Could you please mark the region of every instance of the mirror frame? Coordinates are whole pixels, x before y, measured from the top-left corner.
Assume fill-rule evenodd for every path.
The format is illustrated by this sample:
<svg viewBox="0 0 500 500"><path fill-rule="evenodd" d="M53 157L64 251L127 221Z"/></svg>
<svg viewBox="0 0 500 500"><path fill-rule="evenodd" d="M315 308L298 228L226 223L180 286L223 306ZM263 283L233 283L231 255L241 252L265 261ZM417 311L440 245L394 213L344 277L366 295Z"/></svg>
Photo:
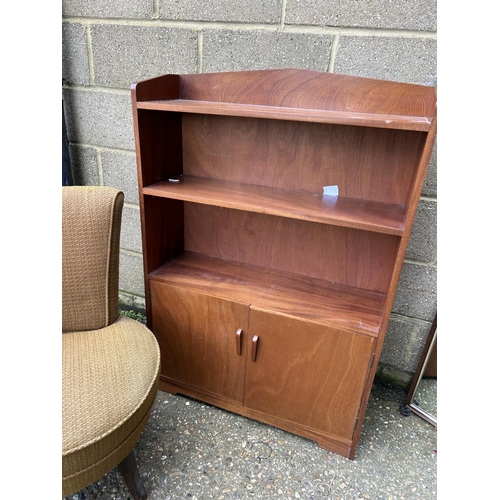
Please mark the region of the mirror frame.
<svg viewBox="0 0 500 500"><path fill-rule="evenodd" d="M405 401L401 409L401 413L406 416L410 415L413 412L437 428L437 416L432 415L426 411L414 402L415 393L416 393L434 346L437 341L437 313L435 316L420 358L418 365L414 374L410 388Z"/></svg>

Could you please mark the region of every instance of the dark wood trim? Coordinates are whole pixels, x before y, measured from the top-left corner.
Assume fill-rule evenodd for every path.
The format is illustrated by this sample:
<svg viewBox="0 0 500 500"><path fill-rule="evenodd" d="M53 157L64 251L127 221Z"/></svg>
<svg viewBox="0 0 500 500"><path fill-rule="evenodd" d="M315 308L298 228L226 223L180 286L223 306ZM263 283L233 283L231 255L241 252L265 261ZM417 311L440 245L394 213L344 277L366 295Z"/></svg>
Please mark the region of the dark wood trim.
<svg viewBox="0 0 500 500"><path fill-rule="evenodd" d="M148 496L138 470L134 451L133 449L121 463L120 461L119 468L130 493L135 500L145 500Z"/></svg>

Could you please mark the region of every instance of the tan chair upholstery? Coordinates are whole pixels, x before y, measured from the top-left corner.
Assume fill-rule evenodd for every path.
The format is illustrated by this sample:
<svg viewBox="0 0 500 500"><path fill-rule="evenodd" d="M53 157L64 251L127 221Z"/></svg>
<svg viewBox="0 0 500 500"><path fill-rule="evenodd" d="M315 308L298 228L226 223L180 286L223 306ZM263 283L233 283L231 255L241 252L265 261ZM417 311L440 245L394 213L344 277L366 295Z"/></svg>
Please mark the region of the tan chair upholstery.
<svg viewBox="0 0 500 500"><path fill-rule="evenodd" d="M122 191L107 187L63 187L62 222L62 279L62 332L62 400L63 443L62 452L62 497L78 491L96 481L119 464L133 498L146 498L146 493L137 471L133 449L145 426L157 392L160 364L160 351L155 337L144 325L130 318L119 316L118 294L119 240L124 197Z"/></svg>

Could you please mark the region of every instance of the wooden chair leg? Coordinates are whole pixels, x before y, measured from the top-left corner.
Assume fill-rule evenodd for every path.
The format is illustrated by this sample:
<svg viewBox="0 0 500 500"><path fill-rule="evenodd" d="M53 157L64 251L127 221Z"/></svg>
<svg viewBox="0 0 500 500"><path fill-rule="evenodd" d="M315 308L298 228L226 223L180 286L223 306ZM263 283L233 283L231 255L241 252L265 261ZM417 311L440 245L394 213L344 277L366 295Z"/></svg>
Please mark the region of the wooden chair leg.
<svg viewBox="0 0 500 500"><path fill-rule="evenodd" d="M122 474L130 493L135 500L145 500L147 497L147 493L141 478L140 477L136 462L134 450L132 449L128 456L119 464L119 468Z"/></svg>

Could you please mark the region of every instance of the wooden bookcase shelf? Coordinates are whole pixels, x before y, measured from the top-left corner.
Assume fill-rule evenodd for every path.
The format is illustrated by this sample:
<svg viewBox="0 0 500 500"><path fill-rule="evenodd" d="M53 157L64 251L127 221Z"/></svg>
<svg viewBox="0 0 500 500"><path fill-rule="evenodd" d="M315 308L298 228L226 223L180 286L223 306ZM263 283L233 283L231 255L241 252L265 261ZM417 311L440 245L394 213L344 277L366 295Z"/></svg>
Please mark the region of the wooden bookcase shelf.
<svg viewBox="0 0 500 500"><path fill-rule="evenodd" d="M285 107L206 101L175 99L162 101L142 102L137 103L138 109L144 109L213 115L249 117L256 118L336 124L366 126L410 130L429 131L431 123L430 118L425 116L405 116L394 114L367 113Z"/></svg>
<svg viewBox="0 0 500 500"><path fill-rule="evenodd" d="M339 327L372 336L378 336L386 296L380 293L344 286L321 280L223 260L189 252L185 253L168 262L150 274L149 279L184 287L224 299L247 304L256 308L333 327Z"/></svg>
<svg viewBox="0 0 500 500"><path fill-rule="evenodd" d="M389 234L402 235L404 227L405 206L334 196L325 196L317 194L244 184L190 176L174 176L172 181L163 181L144 188L143 193L148 195L254 212L315 222L368 230Z"/></svg>
<svg viewBox="0 0 500 500"><path fill-rule="evenodd" d="M159 342L162 355L161 389L193 397L315 440L323 447L353 459L361 426L382 346L436 131L436 101L435 88L303 70L288 69L223 73L161 76L131 86L141 215L147 319ZM339 195L323 194L334 185Z"/></svg>

